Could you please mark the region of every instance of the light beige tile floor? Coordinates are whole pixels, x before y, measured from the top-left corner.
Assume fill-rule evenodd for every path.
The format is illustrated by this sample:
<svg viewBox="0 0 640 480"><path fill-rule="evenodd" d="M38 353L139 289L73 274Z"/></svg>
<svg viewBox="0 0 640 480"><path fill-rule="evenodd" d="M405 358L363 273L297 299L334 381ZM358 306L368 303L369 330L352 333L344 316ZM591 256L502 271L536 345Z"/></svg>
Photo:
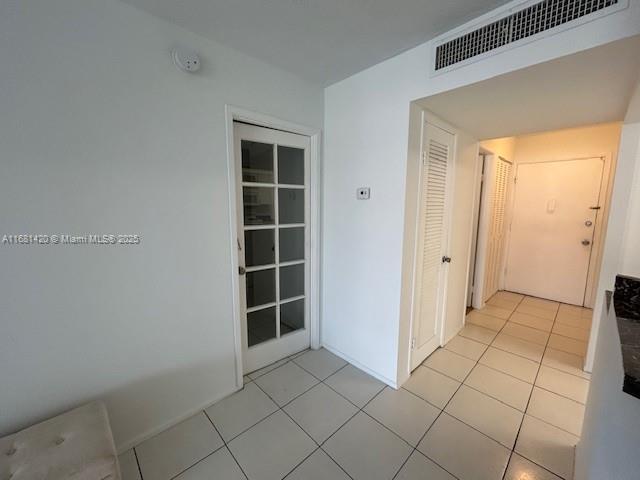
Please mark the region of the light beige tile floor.
<svg viewBox="0 0 640 480"><path fill-rule="evenodd" d="M246 480L418 480L426 478L437 480L519 480L523 478L554 480L572 478L574 448L580 435L590 376L581 369L591 322L589 310L507 292L497 292L482 312L472 311L459 335L419 366L401 389L395 390L325 350L301 352L244 377L244 389L120 455L123 480L207 480L211 479Z"/></svg>

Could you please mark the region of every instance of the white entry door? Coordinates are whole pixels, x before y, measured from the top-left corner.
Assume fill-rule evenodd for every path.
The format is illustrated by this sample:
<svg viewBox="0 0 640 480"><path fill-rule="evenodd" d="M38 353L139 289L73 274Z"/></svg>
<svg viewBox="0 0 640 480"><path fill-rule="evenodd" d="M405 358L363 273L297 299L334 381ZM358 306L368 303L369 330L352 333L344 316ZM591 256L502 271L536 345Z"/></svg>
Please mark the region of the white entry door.
<svg viewBox="0 0 640 480"><path fill-rule="evenodd" d="M598 215L604 160L599 158L521 164L517 166L513 219L511 229L506 278L506 290L576 305L584 305L584 300L596 220Z"/></svg>
<svg viewBox="0 0 640 480"><path fill-rule="evenodd" d="M419 224L417 243L412 320L412 335L411 368L413 370L440 345L444 313L448 265L450 261L448 257L449 237L451 185L452 181L452 162L455 136L450 133L432 124L424 122L420 190Z"/></svg>
<svg viewBox="0 0 640 480"><path fill-rule="evenodd" d="M238 247L240 271L240 301L242 324L243 369L246 374L310 346L309 309L310 274L308 262L310 258L309 223L310 138L299 135L235 122L234 129L238 215Z"/></svg>

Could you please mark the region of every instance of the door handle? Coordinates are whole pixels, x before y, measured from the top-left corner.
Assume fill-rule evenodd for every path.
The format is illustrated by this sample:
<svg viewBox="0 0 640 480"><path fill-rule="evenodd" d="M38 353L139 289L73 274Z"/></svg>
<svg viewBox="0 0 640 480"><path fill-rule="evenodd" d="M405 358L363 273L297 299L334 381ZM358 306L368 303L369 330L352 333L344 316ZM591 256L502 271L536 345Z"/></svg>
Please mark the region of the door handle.
<svg viewBox="0 0 640 480"><path fill-rule="evenodd" d="M587 246L591 244L591 242L587 239L585 239L581 241L582 245Z"/></svg>
<svg viewBox="0 0 640 480"><path fill-rule="evenodd" d="M447 256L443 256L442 258L442 262L445 263L451 263L451 258Z"/></svg>
<svg viewBox="0 0 640 480"><path fill-rule="evenodd" d="M240 266L239 269L239 275L245 275L246 271L245 267Z"/></svg>

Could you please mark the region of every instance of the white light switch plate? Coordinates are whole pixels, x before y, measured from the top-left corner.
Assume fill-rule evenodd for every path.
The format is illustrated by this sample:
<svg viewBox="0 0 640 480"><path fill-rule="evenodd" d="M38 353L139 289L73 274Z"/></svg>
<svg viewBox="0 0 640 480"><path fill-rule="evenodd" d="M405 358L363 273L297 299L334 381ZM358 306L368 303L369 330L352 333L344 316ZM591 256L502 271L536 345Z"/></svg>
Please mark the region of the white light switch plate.
<svg viewBox="0 0 640 480"><path fill-rule="evenodd" d="M361 187L357 189L357 199L362 200L366 200L370 199L370 188L368 187Z"/></svg>

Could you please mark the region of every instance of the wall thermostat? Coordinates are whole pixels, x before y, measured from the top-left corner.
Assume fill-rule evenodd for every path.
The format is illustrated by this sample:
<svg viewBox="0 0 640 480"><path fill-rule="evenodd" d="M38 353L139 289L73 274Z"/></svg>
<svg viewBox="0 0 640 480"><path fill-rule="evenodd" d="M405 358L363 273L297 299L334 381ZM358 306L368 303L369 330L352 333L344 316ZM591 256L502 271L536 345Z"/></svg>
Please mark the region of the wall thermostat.
<svg viewBox="0 0 640 480"><path fill-rule="evenodd" d="M177 48L171 51L173 60L176 66L180 69L184 71L192 73L198 71L201 65L201 61L198 55L194 52L188 49L181 48Z"/></svg>
<svg viewBox="0 0 640 480"><path fill-rule="evenodd" d="M370 197L370 188L368 187L361 187L357 189L357 199L362 200L368 200Z"/></svg>

